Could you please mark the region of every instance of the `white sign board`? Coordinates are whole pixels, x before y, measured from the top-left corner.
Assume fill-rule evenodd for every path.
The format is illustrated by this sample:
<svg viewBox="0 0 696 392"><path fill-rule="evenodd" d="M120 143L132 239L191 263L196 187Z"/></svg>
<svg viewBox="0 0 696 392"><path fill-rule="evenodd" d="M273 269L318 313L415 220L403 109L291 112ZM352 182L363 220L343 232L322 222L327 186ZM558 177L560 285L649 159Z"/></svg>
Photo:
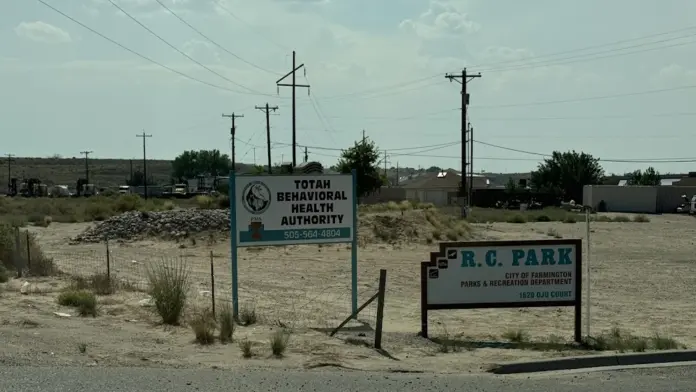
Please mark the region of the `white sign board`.
<svg viewBox="0 0 696 392"><path fill-rule="evenodd" d="M233 204L234 233L239 247L253 246L351 242L355 234L354 223L356 205L352 175L270 175L268 176L235 176Z"/></svg>
<svg viewBox="0 0 696 392"><path fill-rule="evenodd" d="M484 307L495 304L513 306L518 302L520 307L529 306L538 306L545 302L552 303L572 303L580 298L578 281L581 246L579 240L549 240L547 241L521 241L517 244L496 245L492 242L483 245L453 244L442 244L442 251L432 255L430 263L425 263L424 267L427 304L429 308L441 306L452 308L458 305L465 307Z"/></svg>

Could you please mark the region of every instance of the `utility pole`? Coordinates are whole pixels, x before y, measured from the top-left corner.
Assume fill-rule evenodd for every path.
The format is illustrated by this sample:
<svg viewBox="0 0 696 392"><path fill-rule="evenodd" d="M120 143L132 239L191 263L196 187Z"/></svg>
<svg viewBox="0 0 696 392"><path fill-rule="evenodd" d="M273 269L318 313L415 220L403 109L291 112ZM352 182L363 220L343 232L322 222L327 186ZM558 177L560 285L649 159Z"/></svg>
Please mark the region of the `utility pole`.
<svg viewBox="0 0 696 392"><path fill-rule="evenodd" d="M255 109L265 112L266 116L266 132L267 144L268 174L272 174L271 150L270 127L270 111L274 111L278 110L278 106L270 107L267 102L264 107L255 106Z"/></svg>
<svg viewBox="0 0 696 392"><path fill-rule="evenodd" d="M399 173L399 163L397 160L396 167L396 185L398 188L399 184L399 178L400 180Z"/></svg>
<svg viewBox="0 0 696 392"><path fill-rule="evenodd" d="M468 196L469 207L471 207L473 195L474 172L473 163L474 159L473 150L474 141L473 137L473 133L474 129L469 122L468 126L469 128L469 162L470 160L469 169L470 176Z"/></svg>
<svg viewBox="0 0 696 392"><path fill-rule="evenodd" d="M80 153L84 155L85 157L85 178L86 184L89 184L89 154L90 154L94 151L81 151Z"/></svg>
<svg viewBox="0 0 696 392"><path fill-rule="evenodd" d="M138 137L142 138L143 148L143 167L144 189L144 196L147 201L148 198L148 179L147 175L146 154L146 138L152 137L152 135L150 134L146 134L143 130L142 134L137 134L136 137Z"/></svg>
<svg viewBox="0 0 696 392"><path fill-rule="evenodd" d="M462 143L461 147L462 181L462 186L460 190L460 195L467 200L461 203L461 218L467 218L467 206L468 202L466 181L467 163L466 155L467 155L466 135L467 113L467 109L469 102L469 95L467 92L467 83L475 78L480 78L481 74L480 73L473 75L467 73L466 69L463 69L460 75L446 74L445 77L451 81L457 81L462 85L461 94L461 133Z"/></svg>
<svg viewBox="0 0 696 392"><path fill-rule="evenodd" d="M365 145L366 143L366 133L364 129L362 131L362 144Z"/></svg>
<svg viewBox="0 0 696 392"><path fill-rule="evenodd" d="M296 87L300 87L307 88L309 93L310 85L298 84L296 82L296 71L304 67L304 64L300 64L299 66L296 66L296 53L294 50L292 53L292 71L291 71L279 79L276 83L278 87L292 87L292 145L293 167L297 166L296 157L296 91ZM292 84L287 84L281 83L284 79L292 74Z"/></svg>
<svg viewBox="0 0 696 392"><path fill-rule="evenodd" d="M7 190L7 194L10 194L11 189L11 185L12 179L11 181L12 175L12 162L14 162L15 161L14 156L16 155L11 154L7 153L9 154L5 154L5 161L6 161L8 165L8 169Z"/></svg>
<svg viewBox="0 0 696 392"><path fill-rule="evenodd" d="M384 152L384 173L385 177L387 177L387 173L388 157L386 149Z"/></svg>
<svg viewBox="0 0 696 392"><path fill-rule="evenodd" d="M308 162L308 149L305 145L304 150L304 161L305 163Z"/></svg>
<svg viewBox="0 0 696 392"><path fill-rule="evenodd" d="M231 136L231 148L232 170L234 172L236 172L236 167L235 146L236 132L235 119L245 117L242 115L238 115L233 112L231 115L223 114L222 113L222 117L226 117L231 118L231 128L230 132Z"/></svg>

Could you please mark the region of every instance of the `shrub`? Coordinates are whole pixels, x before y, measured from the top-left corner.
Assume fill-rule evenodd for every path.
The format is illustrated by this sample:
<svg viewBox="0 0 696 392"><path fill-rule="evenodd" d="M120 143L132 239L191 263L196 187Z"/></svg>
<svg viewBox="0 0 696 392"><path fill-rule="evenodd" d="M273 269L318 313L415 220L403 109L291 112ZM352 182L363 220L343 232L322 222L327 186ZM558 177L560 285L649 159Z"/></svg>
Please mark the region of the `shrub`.
<svg viewBox="0 0 696 392"><path fill-rule="evenodd" d="M110 295L116 292L115 282L105 273L97 273L99 274L92 275L89 279L89 287L91 287L97 295Z"/></svg>
<svg viewBox="0 0 696 392"><path fill-rule="evenodd" d="M16 237L17 233L16 228L8 224L0 222L0 260L6 268L12 270L16 269L14 262L15 258L19 257L26 262L28 260L26 264L29 274L35 276L50 276L56 273L53 260L45 255L37 243L35 234L24 231L19 231L19 249L16 249Z"/></svg>
<svg viewBox="0 0 696 392"><path fill-rule="evenodd" d="M543 214L537 216L536 219L537 222L550 222L551 220L551 218L547 215Z"/></svg>
<svg viewBox="0 0 696 392"><path fill-rule="evenodd" d="M287 347L290 337L290 333L286 330L282 329L277 331L271 336L270 340L270 344L271 350L273 355L277 357L282 357Z"/></svg>
<svg viewBox="0 0 696 392"><path fill-rule="evenodd" d="M216 204L214 199L212 197L204 195L198 195L195 199L196 205L201 209L210 209L214 208Z"/></svg>
<svg viewBox="0 0 696 392"><path fill-rule="evenodd" d="M650 222L650 220L646 215L640 214L633 217L633 221L636 222L641 223L645 223Z"/></svg>
<svg viewBox="0 0 696 392"><path fill-rule="evenodd" d="M112 211L110 209L108 205L103 204L96 201L92 201L85 209L85 214L87 218L96 221L102 221L108 218L112 215Z"/></svg>
<svg viewBox="0 0 696 392"><path fill-rule="evenodd" d="M628 216L622 215L618 215L611 219L615 222L626 223L631 221L631 220Z"/></svg>
<svg viewBox="0 0 696 392"><path fill-rule="evenodd" d="M239 345L242 352L242 356L247 359L252 357L254 355L252 349L252 342L247 339L243 339L245 340L240 341Z"/></svg>
<svg viewBox="0 0 696 392"><path fill-rule="evenodd" d="M196 312L189 323L194 332L196 342L202 345L208 345L214 343L215 338L214 336L214 332L216 328L216 321L209 309L204 309L204 310Z"/></svg>
<svg viewBox="0 0 696 392"><path fill-rule="evenodd" d="M233 338L235 324L234 323L232 311L229 303L225 303L222 308L219 317L219 337L221 342L224 343L231 342Z"/></svg>
<svg viewBox="0 0 696 392"><path fill-rule="evenodd" d="M116 201L114 205L114 210L121 213L126 212L139 210L143 205L143 199L139 195L135 194L128 194L124 195L120 195Z"/></svg>
<svg viewBox="0 0 696 392"><path fill-rule="evenodd" d="M570 215L568 215L563 219L563 223L568 223L572 224L577 222L577 220L574 216Z"/></svg>
<svg viewBox="0 0 696 392"><path fill-rule="evenodd" d="M78 308L78 313L82 316L87 316L89 315L95 317L97 314L97 300L95 294L85 290L80 290L68 289L60 294L58 298L58 303L63 306L68 306Z"/></svg>
<svg viewBox="0 0 696 392"><path fill-rule="evenodd" d="M240 310L239 317L239 321L241 325L246 326L254 325L257 321L257 316L255 306L245 306Z"/></svg>
<svg viewBox="0 0 696 392"><path fill-rule="evenodd" d="M191 283L190 278L190 270L183 259L164 259L160 262L147 267L147 275L149 286L148 292L154 301L154 308L164 324L175 325L179 325L187 300L188 291Z"/></svg>
<svg viewBox="0 0 696 392"><path fill-rule="evenodd" d="M5 265L0 264L0 283L6 283L9 279L9 273L5 267L3 266Z"/></svg>
<svg viewBox="0 0 696 392"><path fill-rule="evenodd" d="M218 197L217 200L218 208L223 209L228 209L230 205L230 201L229 196L225 195Z"/></svg>
<svg viewBox="0 0 696 392"><path fill-rule="evenodd" d="M526 223L526 217L520 214L516 214L512 216L506 221L509 223Z"/></svg>

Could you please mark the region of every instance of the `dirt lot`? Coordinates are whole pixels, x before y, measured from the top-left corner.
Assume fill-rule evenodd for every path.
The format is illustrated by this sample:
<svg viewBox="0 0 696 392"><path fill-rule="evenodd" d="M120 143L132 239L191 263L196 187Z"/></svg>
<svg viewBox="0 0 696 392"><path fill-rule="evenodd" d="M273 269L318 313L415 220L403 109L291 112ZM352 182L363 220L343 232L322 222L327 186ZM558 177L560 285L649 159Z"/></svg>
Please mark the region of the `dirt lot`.
<svg viewBox="0 0 696 392"><path fill-rule="evenodd" d="M236 328L235 340L248 339L254 342L255 358L242 360L238 344L203 346L195 345L190 327L157 327L155 316L139 302L148 297L144 292L131 290L101 297L101 314L95 318L82 318L56 303L58 292L69 282L68 278L32 278L28 295L19 294L23 279L4 284L0 296L0 363L81 363L86 365L199 366L227 368L242 366L304 367L335 366L371 370L399 370L441 372L478 372L497 362L579 354L588 352L563 348L549 350L515 349L515 344L505 343L513 332L524 332L531 342L549 341L550 335L569 342L572 338L572 308L445 311L431 313L431 335L458 339L466 343L466 349L452 351L416 335L419 330L419 264L437 244L389 245L367 241L359 250L360 301L364 301L376 291L379 268L388 269L388 291L386 295L384 352L380 353L360 343L372 340L376 306L370 305L350 327L333 338L318 329L334 327L349 314L350 249L346 246L303 246L240 250L240 293L243 306L255 306L261 320L257 325ZM690 349L696 347L696 309L693 292L696 281L696 219L676 216L650 216L650 222L592 222L592 335L617 327L643 337L658 333L673 338ZM213 255L217 305L230 298L229 249L228 241L203 241L179 243L151 241L111 245L111 272L137 286L145 282L143 266L164 257L183 256L194 270L194 303L201 307L210 304L210 251ZM68 245L67 239L82 231L88 224L53 224L46 228L32 227L44 248L62 270L76 275L105 270L105 245ZM472 225L472 237L489 239L585 238L585 223L536 222L523 224L497 223ZM293 329L286 357L271 360L268 339L280 325ZM58 317L54 312L69 313L72 317Z"/></svg>

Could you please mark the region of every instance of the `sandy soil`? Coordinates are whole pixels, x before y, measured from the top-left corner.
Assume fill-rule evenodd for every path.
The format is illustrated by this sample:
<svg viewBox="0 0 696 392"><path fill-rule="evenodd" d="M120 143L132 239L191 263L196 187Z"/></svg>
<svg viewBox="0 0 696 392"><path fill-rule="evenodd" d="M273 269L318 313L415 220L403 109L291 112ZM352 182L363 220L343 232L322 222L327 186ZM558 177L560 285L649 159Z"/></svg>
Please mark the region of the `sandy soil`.
<svg viewBox="0 0 696 392"><path fill-rule="evenodd" d="M376 309L373 304L360 314L361 323L353 322L333 339L320 329L334 327L350 313L350 251L348 246L303 246L240 250L240 291L242 306L255 306L263 322L253 327L238 327L235 338L255 341L256 358L244 361L237 344L201 347L193 343L192 331L185 327L160 327L149 309L138 304L148 296L140 291L124 291L101 299L102 313L98 318L58 317L53 312L75 312L55 304L58 291L69 282L65 279L32 279L32 292L26 295L19 294L20 279L6 283L0 295L0 363L82 363L87 365L200 366L227 368L242 366L308 368L322 366L340 366L357 369L444 372L479 372L494 363L554 356L576 355L580 352L519 350L499 346L471 349L455 353L441 353L435 343L415 336L419 330L419 264L437 245L392 246L370 243L359 249L360 302L375 294L380 267L388 270L385 316L384 353L360 344L372 340ZM592 223L592 274L592 334L616 327L645 337L657 332L670 336L691 348L696 347L696 310L693 291L696 281L696 219L677 216L652 216L649 223ZM163 257L184 257L195 272L192 300L198 307L210 304L210 252L214 257L216 302L230 300L229 245L226 240L188 242L178 244L154 241L110 245L111 273L138 285L144 285L144 266ZM504 332L520 329L530 334L533 340L542 340L553 334L572 340L572 308L548 308L544 309L474 310L431 312L431 334L478 341L501 341ZM85 224L54 224L47 228L33 228L46 252L54 257L59 267L68 273L85 275L106 269L105 245L67 245L67 239L85 229ZM550 228L566 238L585 238L585 224L544 223L474 225L478 237L494 239L522 239L547 238ZM287 355L282 359L269 359L268 337L280 325L294 328ZM82 344L87 345L84 354L77 348Z"/></svg>

